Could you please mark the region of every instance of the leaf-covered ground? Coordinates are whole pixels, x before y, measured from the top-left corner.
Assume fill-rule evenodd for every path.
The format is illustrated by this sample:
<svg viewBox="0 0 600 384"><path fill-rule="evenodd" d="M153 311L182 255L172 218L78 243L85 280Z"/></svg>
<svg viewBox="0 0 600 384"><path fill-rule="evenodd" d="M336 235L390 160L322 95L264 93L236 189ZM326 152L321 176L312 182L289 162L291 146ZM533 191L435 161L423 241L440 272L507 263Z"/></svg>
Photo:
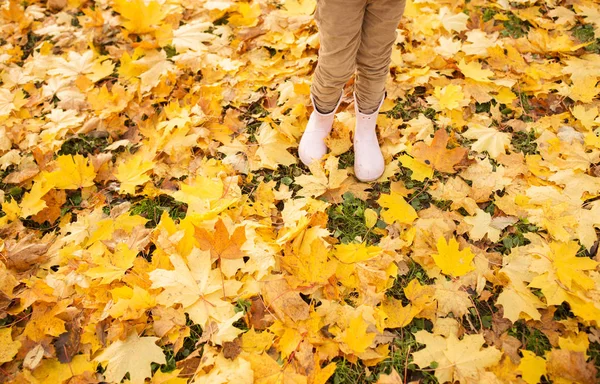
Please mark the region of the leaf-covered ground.
<svg viewBox="0 0 600 384"><path fill-rule="evenodd" d="M330 155L310 170L298 163L296 147L310 113L309 88L320 39L312 16L316 0L131 0L4 0L0 5L0 382L15 383L151 382L156 383L444 383L597 383L600 360L600 271L597 252L600 221L600 5L592 0L542 1L412 1L407 4L393 53L387 99L377 122L387 166L384 176L374 184L358 183L352 173L352 80L328 141Z"/></svg>

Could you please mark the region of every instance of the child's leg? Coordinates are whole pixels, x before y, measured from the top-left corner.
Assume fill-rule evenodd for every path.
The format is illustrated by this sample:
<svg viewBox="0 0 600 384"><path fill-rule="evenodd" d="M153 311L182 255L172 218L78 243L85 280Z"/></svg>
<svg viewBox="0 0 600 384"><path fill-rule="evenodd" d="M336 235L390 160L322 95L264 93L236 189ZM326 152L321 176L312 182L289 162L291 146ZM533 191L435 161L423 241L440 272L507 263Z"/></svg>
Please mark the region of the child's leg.
<svg viewBox="0 0 600 384"><path fill-rule="evenodd" d="M311 90L318 111L325 113L332 112L340 97L340 93L346 83L354 73L356 64L356 55L360 42L361 30L363 23L363 17L367 0L317 0L317 7L314 17L320 33L320 46L317 67L314 74Z"/></svg>
<svg viewBox="0 0 600 384"><path fill-rule="evenodd" d="M356 93L359 109L362 113L368 114L376 111L385 93L385 85L389 71L392 50L397 34L396 30L404 10L406 0L368 0L363 22L361 40L357 55L357 68Z"/></svg>

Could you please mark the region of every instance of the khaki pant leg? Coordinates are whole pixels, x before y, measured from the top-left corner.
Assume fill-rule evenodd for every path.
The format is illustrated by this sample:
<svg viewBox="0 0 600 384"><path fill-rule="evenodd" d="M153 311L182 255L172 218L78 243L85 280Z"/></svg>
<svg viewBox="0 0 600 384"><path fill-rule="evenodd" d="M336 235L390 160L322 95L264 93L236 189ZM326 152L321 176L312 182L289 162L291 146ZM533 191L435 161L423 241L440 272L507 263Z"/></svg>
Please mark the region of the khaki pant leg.
<svg viewBox="0 0 600 384"><path fill-rule="evenodd" d="M311 87L311 92L314 98L317 110L323 113L331 112L337 104L344 86L354 73L356 68L356 54L359 46L364 14L367 0L317 0L315 18L320 34L320 44L318 60Z"/></svg>
<svg viewBox="0 0 600 384"><path fill-rule="evenodd" d="M375 111L385 93L385 85L389 71L392 49L397 36L397 28L405 7L405 0L368 0L362 27L361 42L357 54L357 66L356 95L360 112L369 114Z"/></svg>

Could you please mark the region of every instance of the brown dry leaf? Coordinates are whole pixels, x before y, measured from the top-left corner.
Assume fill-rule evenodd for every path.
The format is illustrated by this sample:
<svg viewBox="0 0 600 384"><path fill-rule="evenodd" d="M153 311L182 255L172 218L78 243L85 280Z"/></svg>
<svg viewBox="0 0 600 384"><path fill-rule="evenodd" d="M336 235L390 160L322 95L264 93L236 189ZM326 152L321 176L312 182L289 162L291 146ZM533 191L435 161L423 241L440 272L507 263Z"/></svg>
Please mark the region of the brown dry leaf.
<svg viewBox="0 0 600 384"><path fill-rule="evenodd" d="M57 358L62 363L69 363L77 353L79 349L80 340L82 331L79 323L80 319L78 318L65 324L66 332L62 333L54 342Z"/></svg>
<svg viewBox="0 0 600 384"><path fill-rule="evenodd" d="M583 352L578 352L563 350L553 349L546 355L547 365L547 371L551 379L555 381L561 380L585 384L592 384L597 383L596 377L597 369L594 365L593 361L586 362L586 358Z"/></svg>
<svg viewBox="0 0 600 384"><path fill-rule="evenodd" d="M309 305L300 297L299 293L293 290L284 278L280 277L265 282L263 288L263 296L268 307L270 309L276 314L280 321L284 321L286 317L294 321L306 320L309 316Z"/></svg>
<svg viewBox="0 0 600 384"><path fill-rule="evenodd" d="M40 264L48 258L46 252L50 246L49 242L50 238L44 239L47 241L35 241L40 239L37 239L34 233L29 233L17 240L9 239L5 240L5 248L0 255L3 261L6 263L7 267L14 269L18 272L23 272Z"/></svg>

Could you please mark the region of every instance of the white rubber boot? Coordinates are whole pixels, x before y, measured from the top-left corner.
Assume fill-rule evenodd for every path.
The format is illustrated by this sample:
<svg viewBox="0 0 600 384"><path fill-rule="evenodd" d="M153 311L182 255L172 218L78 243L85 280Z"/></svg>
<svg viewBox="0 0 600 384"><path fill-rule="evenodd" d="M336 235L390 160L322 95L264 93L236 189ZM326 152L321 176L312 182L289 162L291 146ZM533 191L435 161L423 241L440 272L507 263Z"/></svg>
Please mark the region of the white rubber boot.
<svg viewBox="0 0 600 384"><path fill-rule="evenodd" d="M319 161L327 152L327 147L324 140L328 136L332 129L335 114L341 102L343 95L343 90L335 107L332 112L325 114L321 113L317 110L313 95L311 93L310 98L314 109L310 116L305 130L300 141L298 148L298 153L301 161L307 166L314 160Z"/></svg>
<svg viewBox="0 0 600 384"><path fill-rule="evenodd" d="M354 92L354 101L356 117L356 123L354 135L354 150L355 154L354 169L355 175L360 181L367 182L373 181L381 177L385 169L385 162L379 144L376 132L376 122L379 110L384 102L386 96L383 97L376 111L371 114L364 114L359 112L356 95Z"/></svg>

